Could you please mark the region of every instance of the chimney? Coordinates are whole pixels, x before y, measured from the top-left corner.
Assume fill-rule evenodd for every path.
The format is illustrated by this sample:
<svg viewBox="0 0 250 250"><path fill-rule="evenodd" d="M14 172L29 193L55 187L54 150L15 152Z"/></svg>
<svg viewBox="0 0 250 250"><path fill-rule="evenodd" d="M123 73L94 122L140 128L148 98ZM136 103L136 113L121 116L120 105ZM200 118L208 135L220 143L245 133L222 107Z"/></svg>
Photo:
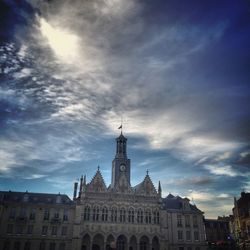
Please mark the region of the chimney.
<svg viewBox="0 0 250 250"><path fill-rule="evenodd" d="M78 185L78 182L75 182L74 185L74 189L73 200L77 199L76 198Z"/></svg>
<svg viewBox="0 0 250 250"><path fill-rule="evenodd" d="M80 198L82 190L83 186L83 176L81 176L80 183L79 196Z"/></svg>

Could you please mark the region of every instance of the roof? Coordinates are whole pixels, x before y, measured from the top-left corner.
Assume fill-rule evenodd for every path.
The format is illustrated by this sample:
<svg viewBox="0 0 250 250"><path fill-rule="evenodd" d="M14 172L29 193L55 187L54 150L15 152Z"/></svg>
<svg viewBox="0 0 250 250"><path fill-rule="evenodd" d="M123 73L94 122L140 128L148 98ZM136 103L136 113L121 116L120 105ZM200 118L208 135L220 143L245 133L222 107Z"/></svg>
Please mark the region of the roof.
<svg viewBox="0 0 250 250"><path fill-rule="evenodd" d="M4 191L0 191L0 203L7 202L16 202L20 203L21 202L26 203L39 204L43 204L70 205L74 204L74 203L68 196L64 194L61 194L37 193L22 192Z"/></svg>
<svg viewBox="0 0 250 250"><path fill-rule="evenodd" d="M189 203L189 199L185 198L182 198L178 196L174 196L171 194L168 195L168 196L162 199L163 201L165 211L166 210L168 209L183 210L183 201L188 202L190 210L193 211L202 213L202 211L197 208L196 205L191 204Z"/></svg>

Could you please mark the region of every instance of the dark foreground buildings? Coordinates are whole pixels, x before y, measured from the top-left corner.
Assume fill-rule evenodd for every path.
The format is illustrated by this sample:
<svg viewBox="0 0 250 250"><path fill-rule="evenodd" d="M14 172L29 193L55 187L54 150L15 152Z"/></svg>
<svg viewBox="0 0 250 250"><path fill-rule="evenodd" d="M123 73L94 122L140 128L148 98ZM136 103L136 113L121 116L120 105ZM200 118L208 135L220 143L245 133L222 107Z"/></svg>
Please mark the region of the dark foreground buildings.
<svg viewBox="0 0 250 250"><path fill-rule="evenodd" d="M163 198L160 182L157 191L154 186L148 173L138 185L132 187L130 183L131 173L131 163L127 156L127 140L122 133L116 140L116 153L112 165L112 183L107 187L103 179L99 168L91 181L87 183L85 177L81 177L79 192L75 186L73 202L68 196L59 194L48 194L23 192L0 192L0 250L101 250L113 248L121 250L206 250L205 232L203 214L196 206L191 204L187 198L183 198L169 194L167 197Z"/></svg>

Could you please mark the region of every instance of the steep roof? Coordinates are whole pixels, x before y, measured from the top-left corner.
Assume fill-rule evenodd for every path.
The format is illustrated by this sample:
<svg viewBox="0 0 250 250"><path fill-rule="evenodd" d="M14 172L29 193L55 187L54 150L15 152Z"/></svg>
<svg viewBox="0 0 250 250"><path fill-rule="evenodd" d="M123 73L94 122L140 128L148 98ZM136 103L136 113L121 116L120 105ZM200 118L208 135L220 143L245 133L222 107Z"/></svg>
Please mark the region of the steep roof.
<svg viewBox="0 0 250 250"><path fill-rule="evenodd" d="M99 169L99 166L98 169L96 173L89 184L87 184L87 191L103 192L107 191L107 187L106 186L103 178Z"/></svg>
<svg viewBox="0 0 250 250"><path fill-rule="evenodd" d="M157 192L153 184L149 175L147 173L143 181L134 187L132 188L134 189L136 193L144 195L155 195L153 196L157 195Z"/></svg>
<svg viewBox="0 0 250 250"><path fill-rule="evenodd" d="M64 194L60 194L38 193L20 192L6 191L0 191L0 202L15 202L19 203L22 202L26 203L43 204L53 204L62 205L60 204L69 205L74 204L74 203L68 196Z"/></svg>

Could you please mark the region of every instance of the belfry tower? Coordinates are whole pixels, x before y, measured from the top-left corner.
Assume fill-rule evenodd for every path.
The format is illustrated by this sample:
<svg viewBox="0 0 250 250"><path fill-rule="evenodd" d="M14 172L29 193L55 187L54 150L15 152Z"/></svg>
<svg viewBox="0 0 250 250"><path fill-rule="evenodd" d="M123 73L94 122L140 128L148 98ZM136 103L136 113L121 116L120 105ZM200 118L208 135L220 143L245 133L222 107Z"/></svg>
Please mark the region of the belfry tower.
<svg viewBox="0 0 250 250"><path fill-rule="evenodd" d="M130 159L127 158L127 138L125 138L121 132L120 136L116 139L116 154L114 159L112 162L112 181L111 186L112 188L116 188L120 186L122 181L126 181L128 183L126 183L130 188Z"/></svg>

